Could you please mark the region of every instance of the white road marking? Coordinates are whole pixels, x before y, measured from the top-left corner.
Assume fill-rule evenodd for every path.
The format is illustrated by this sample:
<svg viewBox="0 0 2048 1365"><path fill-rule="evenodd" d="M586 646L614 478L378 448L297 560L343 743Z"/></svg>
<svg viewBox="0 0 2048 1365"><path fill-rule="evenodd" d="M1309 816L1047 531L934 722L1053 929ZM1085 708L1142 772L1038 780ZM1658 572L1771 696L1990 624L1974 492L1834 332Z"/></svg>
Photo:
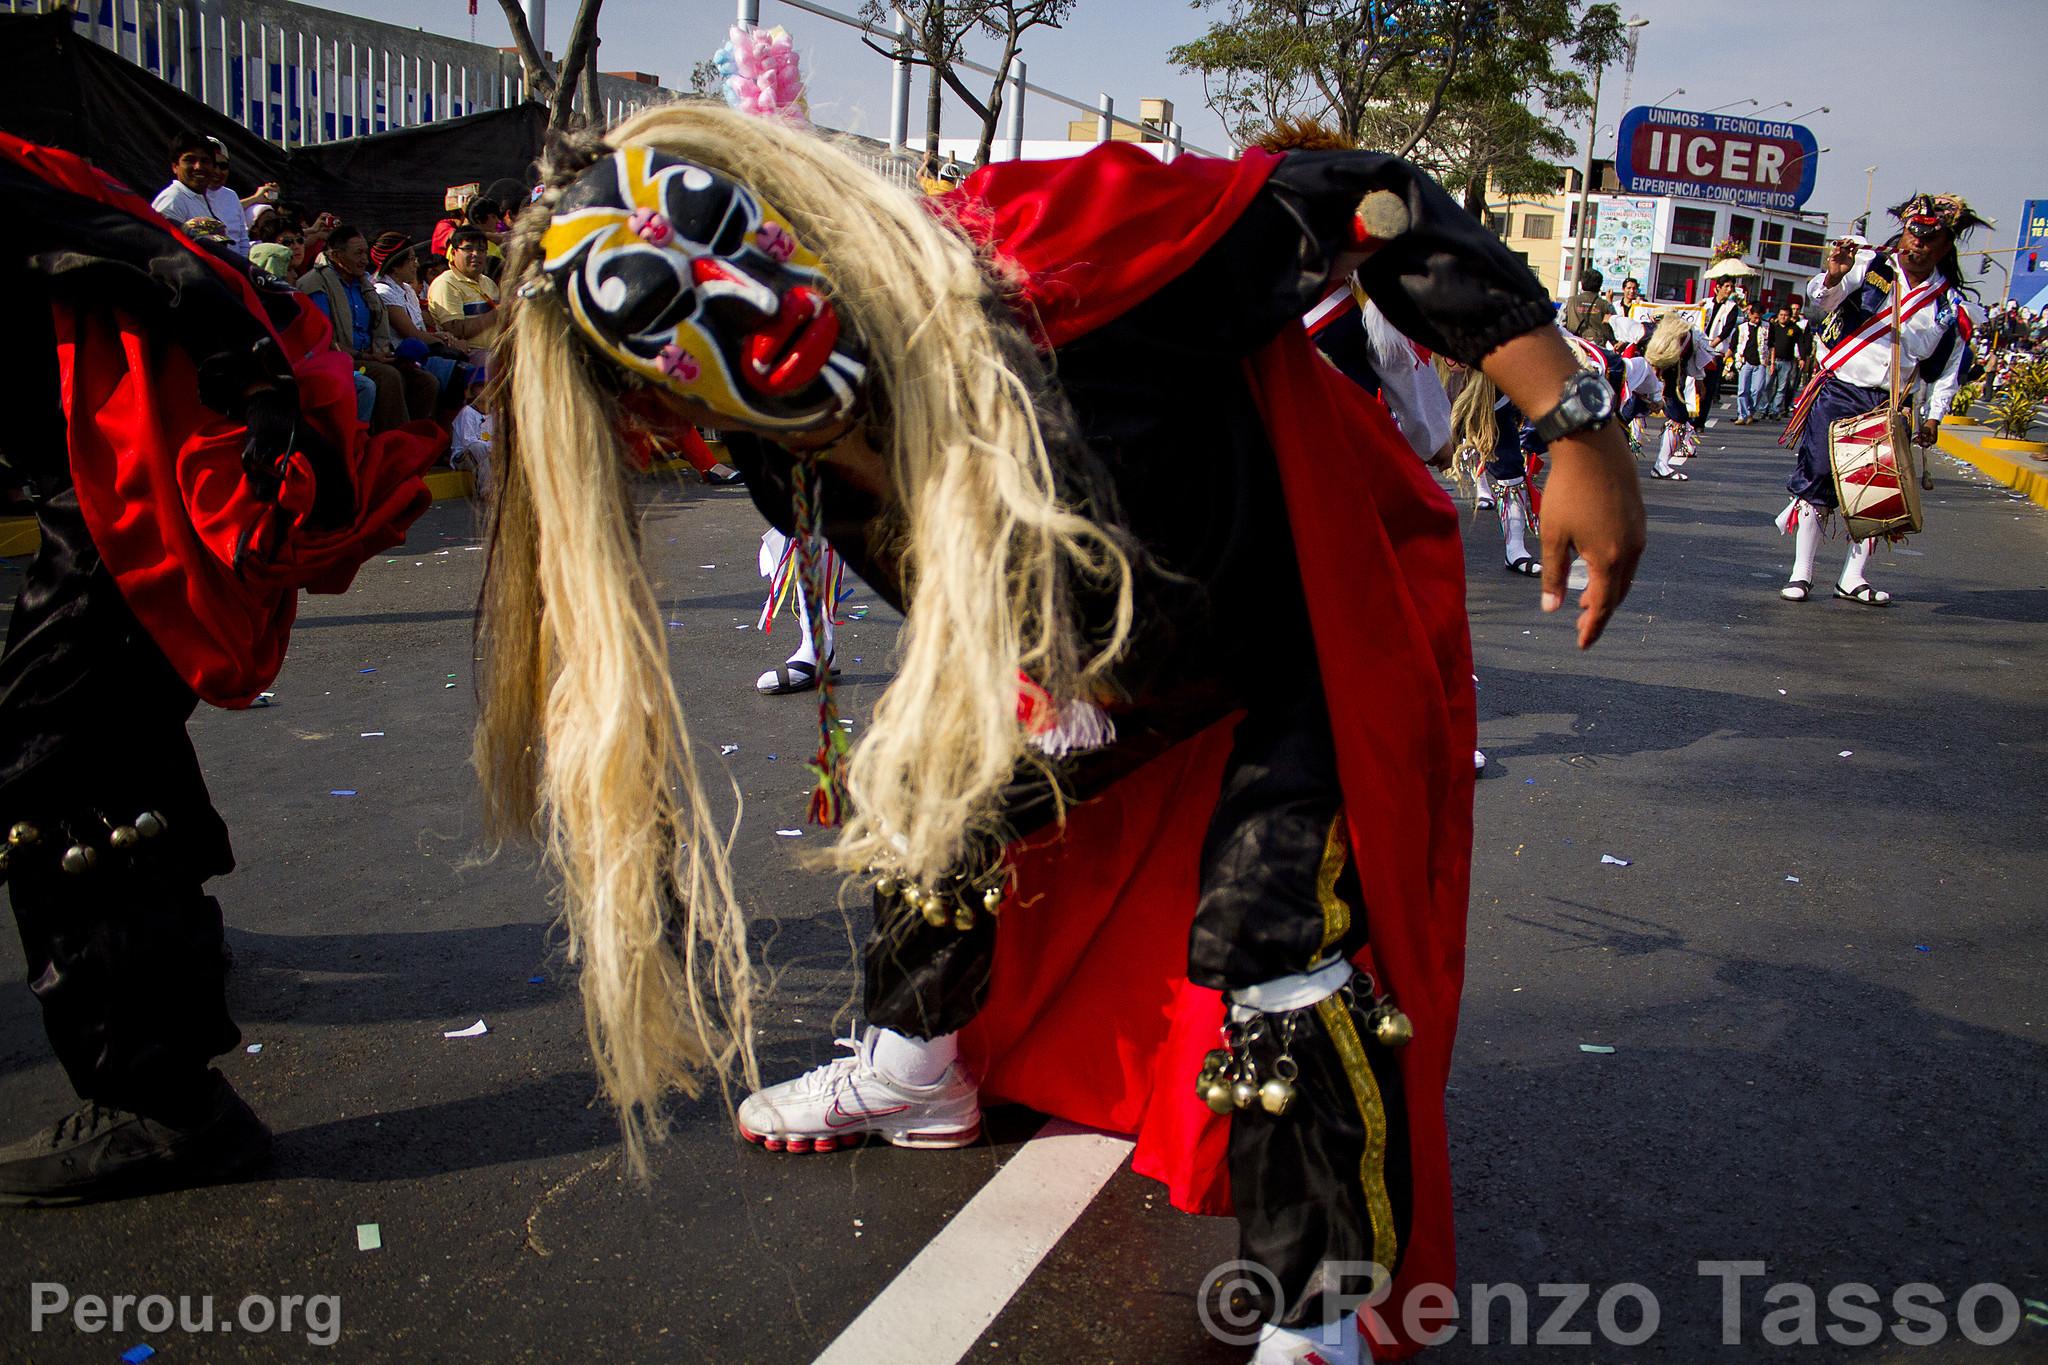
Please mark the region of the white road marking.
<svg viewBox="0 0 2048 1365"><path fill-rule="evenodd" d="M964 1356L1132 1151L1134 1142L1057 1119L1048 1122L901 1272L815 1361L813 1365L954 1365Z"/></svg>

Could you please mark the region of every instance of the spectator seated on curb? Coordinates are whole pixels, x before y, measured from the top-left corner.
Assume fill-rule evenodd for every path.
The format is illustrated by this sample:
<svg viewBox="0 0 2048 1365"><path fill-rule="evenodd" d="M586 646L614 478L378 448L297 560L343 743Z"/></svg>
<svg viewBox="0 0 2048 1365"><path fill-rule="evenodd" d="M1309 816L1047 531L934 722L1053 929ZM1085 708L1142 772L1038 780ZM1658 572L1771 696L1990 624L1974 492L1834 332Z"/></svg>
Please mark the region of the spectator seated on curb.
<svg viewBox="0 0 2048 1365"><path fill-rule="evenodd" d="M395 365L395 344L385 306L368 282L369 246L360 230L348 225L336 225L329 234L325 260L300 278L298 288L311 296L332 323L335 348L347 354L374 384L378 395L370 423L373 432L386 431L414 419L433 417L440 385L421 368Z"/></svg>
<svg viewBox="0 0 2048 1365"><path fill-rule="evenodd" d="M472 347L436 327L427 317L418 292L419 264L417 246L402 233L388 232L379 235L370 247L371 283L384 305L402 359L410 347L418 348L418 363L440 382L444 403L458 399L467 380L463 370L483 363L485 351Z"/></svg>
<svg viewBox="0 0 2048 1365"><path fill-rule="evenodd" d="M451 335L475 346L485 346L495 339L499 323L496 284L483 272L490 244L488 234L472 225L456 230L449 239L449 270L435 279L428 290L428 311L435 325Z"/></svg>
<svg viewBox="0 0 2048 1365"><path fill-rule="evenodd" d="M251 241L248 258L252 266L279 280L292 281L302 272L295 270L295 248L302 244L303 239L294 222L281 212L273 210L257 217L251 225Z"/></svg>

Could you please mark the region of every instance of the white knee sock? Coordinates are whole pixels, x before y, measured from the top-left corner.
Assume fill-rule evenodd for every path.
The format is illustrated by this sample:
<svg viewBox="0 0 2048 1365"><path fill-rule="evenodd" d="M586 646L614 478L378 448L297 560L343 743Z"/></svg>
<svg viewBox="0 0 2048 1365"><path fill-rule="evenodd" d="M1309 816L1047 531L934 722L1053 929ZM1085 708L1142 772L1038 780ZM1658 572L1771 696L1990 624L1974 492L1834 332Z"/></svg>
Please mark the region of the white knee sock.
<svg viewBox="0 0 2048 1365"><path fill-rule="evenodd" d="M1525 543L1529 527L1529 514L1526 484L1524 479L1501 480L1497 488L1499 513L1503 530L1505 562L1509 564L1526 557L1533 558Z"/></svg>
<svg viewBox="0 0 2048 1365"><path fill-rule="evenodd" d="M885 1028L876 1028L871 1057L874 1067L890 1079L906 1087L927 1088L938 1083L957 1058L957 1035L949 1034L928 1040L917 1039Z"/></svg>
<svg viewBox="0 0 2048 1365"><path fill-rule="evenodd" d="M795 585L796 611L800 634L799 646L786 662L816 665L820 657L814 641L805 587L800 578ZM824 624L824 656L828 661L832 656L834 628L828 616Z"/></svg>
<svg viewBox="0 0 2048 1365"><path fill-rule="evenodd" d="M1874 543L1872 539L1852 540L1837 584L1843 589L1852 590L1866 583L1865 570Z"/></svg>
<svg viewBox="0 0 2048 1365"><path fill-rule="evenodd" d="M1813 579L1815 557L1821 535L1821 519L1815 508L1801 499L1795 503L1794 515L1798 518L1795 536L1795 558L1790 581L1804 581L1810 583Z"/></svg>
<svg viewBox="0 0 2048 1365"><path fill-rule="evenodd" d="M1493 483L1482 463L1474 475L1475 495L1478 500L1491 501L1495 499L1496 493Z"/></svg>
<svg viewBox="0 0 2048 1365"><path fill-rule="evenodd" d="M1672 471L1670 460L1677 447L1678 433L1677 424L1667 422L1659 445L1655 468L1657 475L1669 475Z"/></svg>

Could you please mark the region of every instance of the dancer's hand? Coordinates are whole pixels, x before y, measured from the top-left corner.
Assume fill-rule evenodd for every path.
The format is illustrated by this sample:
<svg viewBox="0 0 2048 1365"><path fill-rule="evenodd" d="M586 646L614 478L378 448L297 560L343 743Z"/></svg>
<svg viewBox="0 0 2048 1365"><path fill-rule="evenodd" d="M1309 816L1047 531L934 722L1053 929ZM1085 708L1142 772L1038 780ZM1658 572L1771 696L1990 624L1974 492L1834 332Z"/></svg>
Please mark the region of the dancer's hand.
<svg viewBox="0 0 2048 1365"><path fill-rule="evenodd" d="M1936 443L1939 433L1938 423L1933 418L1920 422L1915 437L1915 444L1924 449L1932 446Z"/></svg>
<svg viewBox="0 0 2048 1365"><path fill-rule="evenodd" d="M1588 585L1581 594L1577 636L1579 649L1591 648L1626 595L1646 542L1645 518L1635 467L1618 424L1611 422L1601 429L1560 439L1549 446L1553 464L1543 494L1542 524L1543 562L1542 609L1551 613L1563 608L1570 563L1574 556L1587 562Z"/></svg>

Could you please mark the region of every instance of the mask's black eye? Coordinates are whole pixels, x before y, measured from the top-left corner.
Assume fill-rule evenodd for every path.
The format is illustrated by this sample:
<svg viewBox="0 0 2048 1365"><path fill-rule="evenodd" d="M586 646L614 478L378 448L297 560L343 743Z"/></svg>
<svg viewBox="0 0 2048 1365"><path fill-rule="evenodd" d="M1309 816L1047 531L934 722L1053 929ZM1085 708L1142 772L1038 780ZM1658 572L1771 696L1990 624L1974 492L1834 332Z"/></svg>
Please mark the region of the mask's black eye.
<svg viewBox="0 0 2048 1365"><path fill-rule="evenodd" d="M595 297L602 309L608 300L617 299L616 306L605 308L605 318L618 333L628 335L647 331L673 310L693 310L695 305L694 290L685 286L672 265L669 253L649 250L629 250L613 254L597 266L593 283Z"/></svg>
<svg viewBox="0 0 2048 1365"><path fill-rule="evenodd" d="M745 244L753 223L749 200L735 184L712 176L701 188L692 188L685 182L694 178L687 173L668 177L664 199L666 212L680 235L690 242L701 243L713 254L727 259L737 254Z"/></svg>

